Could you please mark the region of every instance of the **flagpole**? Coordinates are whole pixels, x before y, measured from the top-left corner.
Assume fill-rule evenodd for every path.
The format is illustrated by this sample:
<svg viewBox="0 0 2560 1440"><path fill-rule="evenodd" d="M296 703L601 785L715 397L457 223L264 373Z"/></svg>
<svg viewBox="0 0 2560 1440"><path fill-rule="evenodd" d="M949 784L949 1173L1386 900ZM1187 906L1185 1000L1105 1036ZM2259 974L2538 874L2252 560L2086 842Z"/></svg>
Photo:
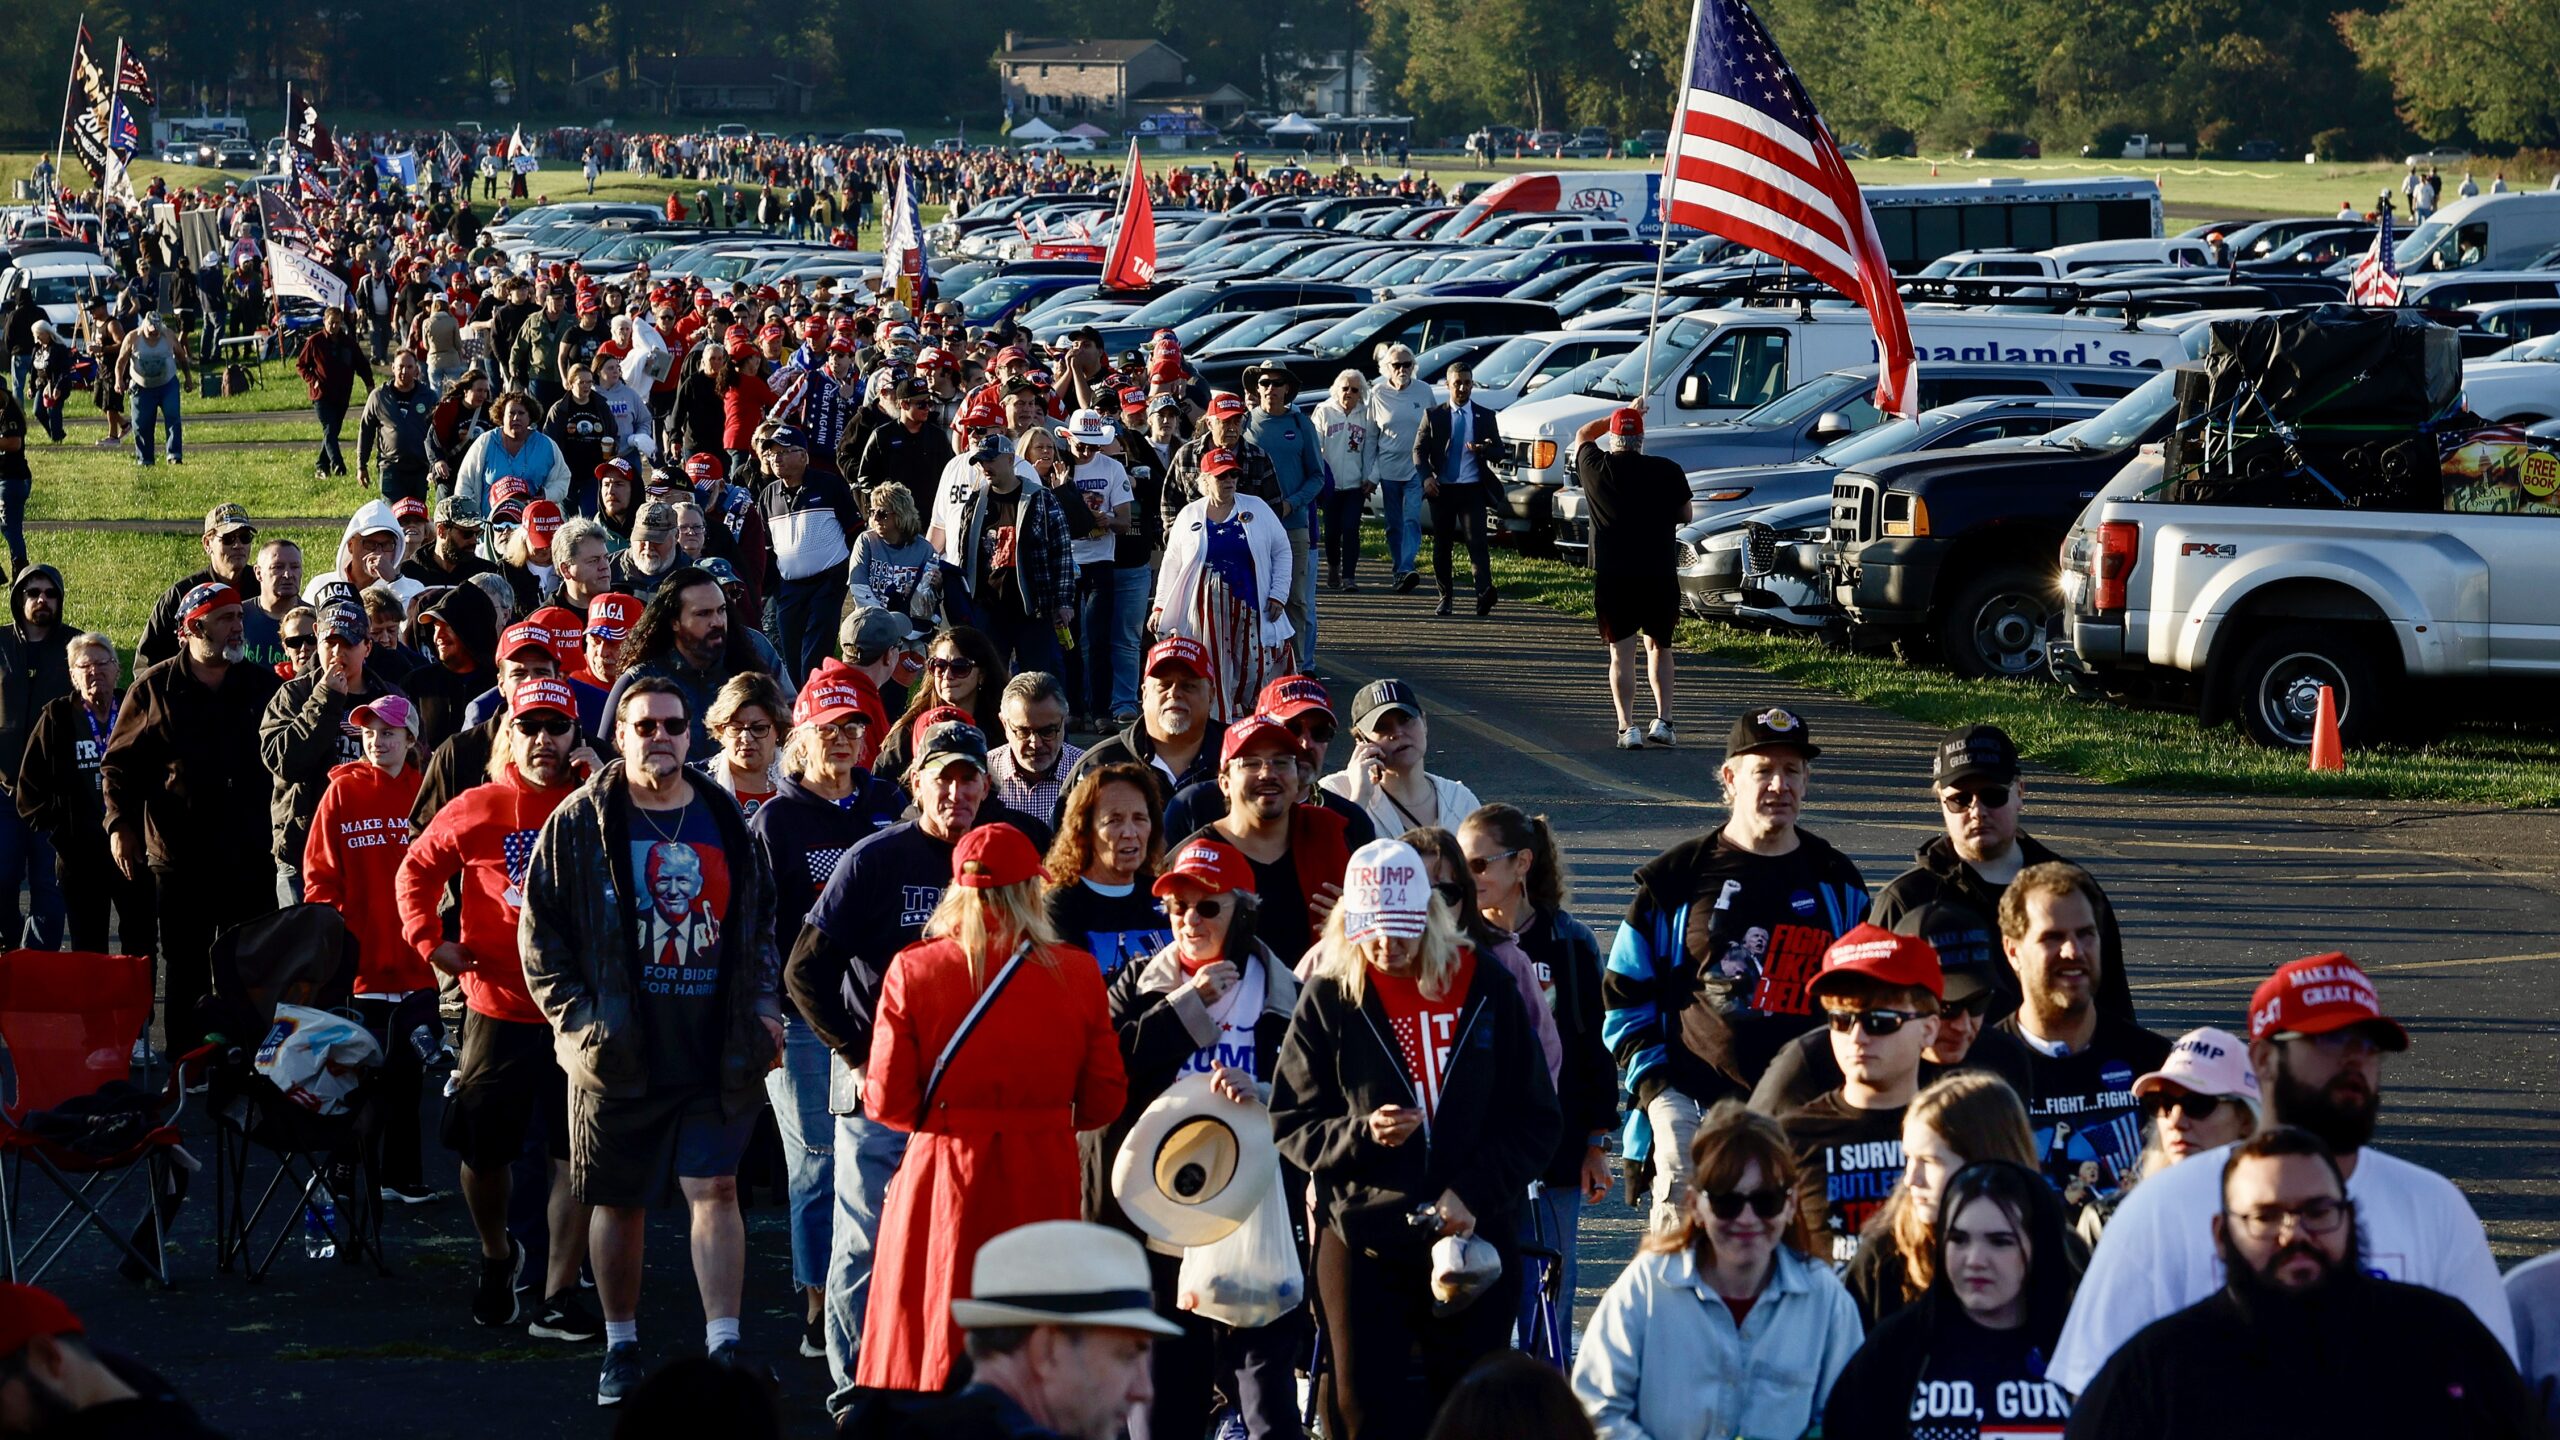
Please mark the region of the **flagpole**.
<svg viewBox="0 0 2560 1440"><path fill-rule="evenodd" d="M121 107L123 68L126 50L125 39L120 33L109 82L107 101L107 115L103 139L114 180L120 181L125 192L130 195L133 191L130 175L130 158L119 164L116 159L116 135L114 131ZM112 191L102 186L101 213L104 199L113 198ZM140 208L137 195L133 203L135 208ZM136 143L139 148L141 137L137 134Z"/></svg>
<svg viewBox="0 0 2560 1440"><path fill-rule="evenodd" d="M71 121L72 102L79 76L79 59L82 52L80 37L85 34L85 9L75 25L75 57L67 76L61 123L58 129L54 162L53 197L56 207L60 209L62 158Z"/></svg>
<svg viewBox="0 0 2560 1440"><path fill-rule="evenodd" d="M1676 181L1676 164L1684 133L1680 118L1686 110L1686 94L1693 79L1703 2L1693 4L1680 86L1675 93L1673 111L1674 127L1668 139L1656 196L1657 244L1657 263L1644 348L1643 378L1636 403L1642 409L1651 394L1650 379L1654 363L1661 300L1671 231L1669 216L1672 189Z"/></svg>

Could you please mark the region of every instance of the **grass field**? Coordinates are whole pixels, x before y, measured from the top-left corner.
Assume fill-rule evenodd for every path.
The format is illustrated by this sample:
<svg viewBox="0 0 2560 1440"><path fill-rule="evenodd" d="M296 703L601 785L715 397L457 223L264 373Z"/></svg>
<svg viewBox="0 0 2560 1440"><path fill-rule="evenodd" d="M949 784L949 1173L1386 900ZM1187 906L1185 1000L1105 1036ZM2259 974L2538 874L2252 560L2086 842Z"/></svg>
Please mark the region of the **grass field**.
<svg viewBox="0 0 2560 1440"><path fill-rule="evenodd" d="M257 516L311 516L348 514L372 494L351 477L322 480L313 475L312 452L301 448L213 451L192 453L181 467L164 463L147 469L136 464L128 448L104 449L74 440L57 448L38 443L30 456L37 479L30 498L29 517L38 520L155 520L198 523L213 505L235 501ZM199 427L190 438L210 438L214 427Z"/></svg>
<svg viewBox="0 0 2560 1440"><path fill-rule="evenodd" d="M2523 807L2560 806L2560 749L2549 726L2475 725L2423 749L2383 747L2353 753L2343 774L2311 774L2299 754L2267 750L2247 741L2231 726L2201 733L2192 714L2079 700L2050 684L1963 680L1941 669L1910 666L1886 656L1854 654L1795 637L1763 635L1684 618L1677 639L1681 651L1711 655L1948 729L1970 723L1997 723L2038 763L2101 781L2168 790L2453 801ZM1592 614L1589 573L1560 563L1497 549L1494 566L1506 594L1585 618Z"/></svg>
<svg viewBox="0 0 2560 1440"><path fill-rule="evenodd" d="M64 575L68 618L83 629L100 631L114 640L129 668L134 646L155 602L170 584L204 566L204 553L193 534L94 531L41 532L28 536L31 558L56 566ZM262 538L288 538L302 545L308 560L325 565L339 537L336 529L273 528L262 532Z"/></svg>

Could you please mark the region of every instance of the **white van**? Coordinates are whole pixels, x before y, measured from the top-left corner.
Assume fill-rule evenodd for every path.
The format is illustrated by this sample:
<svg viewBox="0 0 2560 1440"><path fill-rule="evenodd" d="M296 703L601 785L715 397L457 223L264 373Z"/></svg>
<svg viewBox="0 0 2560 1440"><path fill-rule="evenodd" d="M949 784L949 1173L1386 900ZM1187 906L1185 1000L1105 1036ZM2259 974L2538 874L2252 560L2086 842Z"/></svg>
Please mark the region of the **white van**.
<svg viewBox="0 0 2560 1440"><path fill-rule="evenodd" d="M2041 252L2056 267L2056 274L2066 277L2084 272L2139 266L2176 265L2202 267L2212 263L2206 243L2187 238L2096 241L2059 246Z"/></svg>
<svg viewBox="0 0 2560 1440"><path fill-rule="evenodd" d="M2485 193L2445 206L2415 228L2395 247L2395 258L2405 278L2463 269L2508 270L2525 267L2560 242L2560 191ZM2346 273L2353 260L2332 268L2332 273Z"/></svg>
<svg viewBox="0 0 2560 1440"><path fill-rule="evenodd" d="M1804 309L1791 305L1696 309L1665 320L1652 343L1651 389L1642 395L1647 347L1632 349L1604 379L1585 393L1519 400L1499 413L1507 483L1564 484L1574 434L1581 425L1622 405L1642 403L1648 436L1729 420L1828 371L1874 365L1878 357L1869 316L1852 306ZM2187 331L2212 311L2135 321L2073 315L2017 314L1922 306L1906 312L1918 360L2008 363L2155 369L2187 359Z"/></svg>

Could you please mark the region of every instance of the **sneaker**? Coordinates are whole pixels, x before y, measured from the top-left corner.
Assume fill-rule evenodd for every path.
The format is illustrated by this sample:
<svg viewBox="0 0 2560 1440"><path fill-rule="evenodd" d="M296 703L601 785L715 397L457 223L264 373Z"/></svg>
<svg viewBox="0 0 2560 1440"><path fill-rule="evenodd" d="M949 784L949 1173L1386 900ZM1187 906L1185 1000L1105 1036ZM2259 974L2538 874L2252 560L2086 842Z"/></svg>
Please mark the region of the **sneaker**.
<svg viewBox="0 0 2560 1440"><path fill-rule="evenodd" d="M1350 594L1362 593L1362 588L1353 578L1345 577L1338 587L1340 592Z"/></svg>
<svg viewBox="0 0 2560 1440"><path fill-rule="evenodd" d="M1670 747L1676 745L1676 735L1674 730L1665 719L1658 717L1645 732L1644 739L1647 744L1655 746Z"/></svg>
<svg viewBox="0 0 2560 1440"><path fill-rule="evenodd" d="M1418 588L1421 578L1417 571L1407 571L1397 576L1393 584L1394 592L1400 594L1410 594Z"/></svg>
<svg viewBox="0 0 2560 1440"><path fill-rule="evenodd" d="M1620 750L1634 751L1643 750L1645 743L1644 731L1634 726L1629 726L1619 734L1616 744Z"/></svg>
<svg viewBox="0 0 2560 1440"><path fill-rule="evenodd" d="M740 1342L731 1341L708 1352L708 1357L713 1363L753 1375L768 1384L779 1385L780 1378L769 1365L745 1352Z"/></svg>
<svg viewBox="0 0 2560 1440"><path fill-rule="evenodd" d="M799 1345L800 1354L804 1357L822 1359L826 1357L825 1328L825 1317L823 1313L806 1319Z"/></svg>
<svg viewBox="0 0 2560 1440"><path fill-rule="evenodd" d="M510 1237L508 1258L493 1260L483 1256L480 1261L479 1277L472 1304L472 1317L475 1323L488 1329L512 1326L522 1318L522 1307L514 1288L514 1279L524 1260L523 1244Z"/></svg>
<svg viewBox="0 0 2560 1440"><path fill-rule="evenodd" d="M1446 617L1454 615L1454 604L1453 599L1444 595L1438 602L1434 612L1436 616Z"/></svg>
<svg viewBox="0 0 2560 1440"><path fill-rule="evenodd" d="M601 1407L617 1406L641 1386L647 1375L639 1344L635 1341L610 1346L602 1361L596 1393L596 1403Z"/></svg>
<svg viewBox="0 0 2560 1440"><path fill-rule="evenodd" d="M444 1192L432 1188L422 1183L382 1186L380 1192L383 1199L406 1205L423 1205L444 1199Z"/></svg>
<svg viewBox="0 0 2560 1440"><path fill-rule="evenodd" d="M583 1344L596 1342L604 1336L603 1322L582 1296L573 1291L565 1291L548 1298L528 1328L533 1337Z"/></svg>
<svg viewBox="0 0 2560 1440"><path fill-rule="evenodd" d="M1476 615L1481 618L1489 615L1496 606L1498 597L1495 592L1488 590L1478 595L1475 607Z"/></svg>

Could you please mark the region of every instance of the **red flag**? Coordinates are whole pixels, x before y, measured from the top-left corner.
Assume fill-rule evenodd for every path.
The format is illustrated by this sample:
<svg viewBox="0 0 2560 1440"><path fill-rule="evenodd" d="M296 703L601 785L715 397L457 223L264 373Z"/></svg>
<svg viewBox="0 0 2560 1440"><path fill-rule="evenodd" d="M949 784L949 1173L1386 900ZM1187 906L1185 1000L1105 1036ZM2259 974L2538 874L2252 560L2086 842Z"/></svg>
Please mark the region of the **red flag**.
<svg viewBox="0 0 2560 1440"><path fill-rule="evenodd" d="M1138 142L1133 139L1123 177L1124 200L1119 229L1103 262L1101 284L1104 289L1147 289L1152 287L1156 262L1156 243L1153 227L1152 203L1142 170Z"/></svg>
<svg viewBox="0 0 2560 1440"><path fill-rule="evenodd" d="M1744 0L1696 0L1688 70L1665 163L1663 220L1722 236L1804 269L1871 313L1880 357L1876 405L1891 414L1916 413L1916 362L1901 299L1872 216L1840 150L1800 82Z"/></svg>

